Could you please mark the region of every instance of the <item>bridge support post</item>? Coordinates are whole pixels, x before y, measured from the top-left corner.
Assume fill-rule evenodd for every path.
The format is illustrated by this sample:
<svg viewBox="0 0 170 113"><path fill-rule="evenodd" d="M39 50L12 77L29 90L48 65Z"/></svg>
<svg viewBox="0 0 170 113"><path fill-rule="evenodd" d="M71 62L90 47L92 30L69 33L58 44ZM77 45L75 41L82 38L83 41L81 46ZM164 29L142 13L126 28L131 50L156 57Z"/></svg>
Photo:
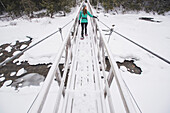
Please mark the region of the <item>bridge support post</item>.
<svg viewBox="0 0 170 113"><path fill-rule="evenodd" d="M110 87L113 80L114 76L112 68L111 68L109 72L107 80L108 82L109 87Z"/></svg>
<svg viewBox="0 0 170 113"><path fill-rule="evenodd" d="M66 45L65 56L65 64L66 64L68 57L68 51L70 50L71 44L71 42L70 35Z"/></svg>
<svg viewBox="0 0 170 113"><path fill-rule="evenodd" d="M56 78L56 79L60 87L61 81L61 74L59 69L58 66L55 74Z"/></svg>
<svg viewBox="0 0 170 113"><path fill-rule="evenodd" d="M62 28L59 28L59 30L61 37L61 38L63 42L62 30Z"/></svg>

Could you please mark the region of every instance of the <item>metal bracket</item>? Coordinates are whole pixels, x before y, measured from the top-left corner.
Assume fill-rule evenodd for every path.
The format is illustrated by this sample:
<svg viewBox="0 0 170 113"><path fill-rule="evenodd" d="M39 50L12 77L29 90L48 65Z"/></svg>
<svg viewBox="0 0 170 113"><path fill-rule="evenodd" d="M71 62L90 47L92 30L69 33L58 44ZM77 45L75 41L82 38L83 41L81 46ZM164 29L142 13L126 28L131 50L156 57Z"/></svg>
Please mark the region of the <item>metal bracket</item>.
<svg viewBox="0 0 170 113"><path fill-rule="evenodd" d="M110 32L108 40L108 44L109 43L110 37L111 36L113 32L113 27L112 29L111 27Z"/></svg>

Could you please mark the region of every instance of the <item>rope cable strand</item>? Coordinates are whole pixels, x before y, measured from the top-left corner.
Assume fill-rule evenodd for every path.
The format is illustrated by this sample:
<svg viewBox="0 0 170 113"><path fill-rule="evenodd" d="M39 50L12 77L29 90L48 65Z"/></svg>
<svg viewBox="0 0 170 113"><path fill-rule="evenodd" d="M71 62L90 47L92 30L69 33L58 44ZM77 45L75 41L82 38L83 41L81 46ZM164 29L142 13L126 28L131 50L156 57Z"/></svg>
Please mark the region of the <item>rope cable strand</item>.
<svg viewBox="0 0 170 113"><path fill-rule="evenodd" d="M71 23L74 19L72 19L72 20L68 22L68 23L58 30L47 36L41 40L30 46L19 53L11 57L11 58L4 61L0 63L0 68L5 64L11 61L17 57L22 54L26 51L37 45L47 39L61 30Z"/></svg>
<svg viewBox="0 0 170 113"><path fill-rule="evenodd" d="M139 106L133 95L130 90L123 78L121 77L125 85L128 90L128 91L130 94L137 107L140 112L141 113L142 113L142 111Z"/></svg>
<svg viewBox="0 0 170 113"><path fill-rule="evenodd" d="M110 38L114 30L112 29L114 28L111 28L101 21L97 18L97 20L110 30L109 37L107 43L109 43Z"/></svg>
<svg viewBox="0 0 170 113"><path fill-rule="evenodd" d="M38 92L38 93L36 97L34 99L32 103L27 112L28 113L29 113L31 109L35 103L40 93L40 92L42 89ZM55 32L57 32L61 31L61 30L73 21L74 19L71 20L71 21L66 24L66 25L61 28L58 28L60 29ZM78 30L79 24L78 25L77 24L78 23L77 20L79 19L76 18L73 26L75 27L77 25L77 26L78 26L76 32ZM64 51L64 45L65 45L67 40L68 40L68 38L64 40L63 44L64 44L62 47ZM76 36L78 34L75 33L74 35ZM58 52L61 53L61 51ZM57 60L56 59L56 61L57 61ZM50 70L51 70L51 69L50 68ZM43 105L42 104L42 106L43 106ZM41 109L42 109L42 108L41 107Z"/></svg>
<svg viewBox="0 0 170 113"><path fill-rule="evenodd" d="M127 40L139 47L143 49L153 55L165 62L169 64L170 64L170 61L155 53L148 49L144 47L132 40L123 35L118 32L113 30L112 32L116 33L117 34ZM112 29L106 25L106 24L98 19L98 21L108 28L110 30Z"/></svg>
<svg viewBox="0 0 170 113"><path fill-rule="evenodd" d="M132 99L140 113L142 113L142 111L139 106L133 95L130 90L123 78L121 76L121 80L122 79L124 83L126 88L128 91ZM110 31L110 36L112 32L116 32L111 28L110 28L103 22L98 19L98 21L108 28ZM110 37L109 38L110 40ZM109 41L109 40L108 39L108 41Z"/></svg>
<svg viewBox="0 0 170 113"><path fill-rule="evenodd" d="M99 22L103 24L103 25L109 29L112 29L103 22L98 19Z"/></svg>
<svg viewBox="0 0 170 113"><path fill-rule="evenodd" d="M170 61L164 58L159 55L144 47L140 45L134 41L133 41L130 39L115 31L112 32L114 32L125 39L131 42L141 48L153 55L165 62L169 64L170 64Z"/></svg>
<svg viewBox="0 0 170 113"><path fill-rule="evenodd" d="M27 113L29 113L31 109L31 108L36 100L40 93L40 90L38 93L31 104L31 105L27 111Z"/></svg>

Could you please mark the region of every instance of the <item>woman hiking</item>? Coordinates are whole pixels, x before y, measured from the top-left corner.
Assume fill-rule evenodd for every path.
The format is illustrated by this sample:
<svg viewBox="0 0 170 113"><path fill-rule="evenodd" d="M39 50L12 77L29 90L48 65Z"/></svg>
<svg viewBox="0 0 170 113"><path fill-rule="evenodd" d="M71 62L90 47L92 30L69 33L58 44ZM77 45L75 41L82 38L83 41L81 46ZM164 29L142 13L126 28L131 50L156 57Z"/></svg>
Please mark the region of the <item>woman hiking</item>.
<svg viewBox="0 0 170 113"><path fill-rule="evenodd" d="M84 27L85 29L85 36L88 36L87 31L88 20L87 19L87 15L91 16L89 17L98 18L95 16L91 15L89 11L87 11L87 8L85 4L83 5L83 9L84 10L80 11L79 18L79 25L80 23L80 19L81 21L82 30L81 33L82 38L80 39L84 39Z"/></svg>

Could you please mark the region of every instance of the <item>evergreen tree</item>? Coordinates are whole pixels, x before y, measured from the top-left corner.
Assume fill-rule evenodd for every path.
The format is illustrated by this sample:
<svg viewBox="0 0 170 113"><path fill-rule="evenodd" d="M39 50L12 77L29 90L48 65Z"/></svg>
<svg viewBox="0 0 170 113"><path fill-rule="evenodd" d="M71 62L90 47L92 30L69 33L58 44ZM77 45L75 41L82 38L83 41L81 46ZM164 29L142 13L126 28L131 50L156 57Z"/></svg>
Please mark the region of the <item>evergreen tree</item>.
<svg viewBox="0 0 170 113"><path fill-rule="evenodd" d="M9 14L9 17L10 15L13 19L15 15L16 17L16 13L17 15L15 8L16 10L16 6L14 2L11 2L11 4L7 4L7 9L6 9Z"/></svg>
<svg viewBox="0 0 170 113"><path fill-rule="evenodd" d="M168 11L170 11L170 0L98 0L107 12L110 10L114 9L115 7L119 7L123 8L123 11L127 11L132 10L136 11L145 10L147 12L157 12L158 14L162 14ZM97 0L90 0L92 5L96 6L95 5L95 3L93 3Z"/></svg>
<svg viewBox="0 0 170 113"><path fill-rule="evenodd" d="M47 9L47 15L51 17L52 18L54 14L54 2L53 2L49 0L43 0L41 4L41 6Z"/></svg>
<svg viewBox="0 0 170 113"><path fill-rule="evenodd" d="M113 0L105 0L107 1L103 1L103 5L104 9L108 12L108 11L113 9L114 7Z"/></svg>
<svg viewBox="0 0 170 113"><path fill-rule="evenodd" d="M38 9L35 7L35 3L30 0L21 0L21 2L20 2L23 7L24 11L28 16L29 17L31 17L29 18L33 17L33 11L36 11Z"/></svg>
<svg viewBox="0 0 170 113"><path fill-rule="evenodd" d="M0 5L1 3L0 8L0 13L1 15L3 11L7 9L6 8L2 0L0 0Z"/></svg>
<svg viewBox="0 0 170 113"><path fill-rule="evenodd" d="M60 0L57 5L58 6L58 10L61 11L65 12L64 13L64 17L66 14L67 13L71 11L71 7L73 6L72 2L69 1L71 0Z"/></svg>
<svg viewBox="0 0 170 113"><path fill-rule="evenodd" d="M33 15L33 12L36 11L40 10L45 9L47 10L46 14L51 17L53 17L54 13L59 11L63 11L66 15L67 12L70 12L72 7L76 6L76 1L78 0L0 0L0 14L2 14L4 12L8 12L10 16L14 18L17 17L22 16L23 12L29 16L30 17L34 16ZM170 0L88 0L90 1L92 5L96 6L98 2L102 5L107 12L110 10L117 8L119 8L123 9L123 11L135 10L136 11L144 10L147 12L156 12L159 14L163 14L166 12L170 11ZM80 0L78 1L82 1L84 0Z"/></svg>

